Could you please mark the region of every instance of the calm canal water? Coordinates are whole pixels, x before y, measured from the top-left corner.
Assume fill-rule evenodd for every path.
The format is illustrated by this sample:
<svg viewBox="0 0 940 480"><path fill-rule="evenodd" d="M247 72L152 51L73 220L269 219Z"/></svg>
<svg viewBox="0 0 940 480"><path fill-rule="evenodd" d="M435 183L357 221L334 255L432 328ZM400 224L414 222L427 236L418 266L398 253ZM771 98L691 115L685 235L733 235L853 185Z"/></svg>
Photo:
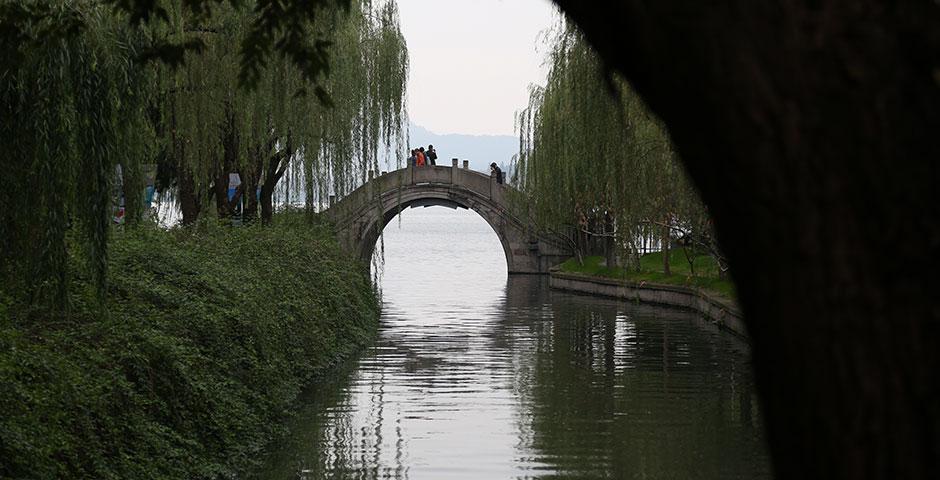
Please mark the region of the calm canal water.
<svg viewBox="0 0 940 480"><path fill-rule="evenodd" d="M384 231L385 262L380 272L384 306L379 339L358 358L310 394L303 414L292 424L290 437L270 460L262 477L273 479L380 478L443 479L573 478L770 479L761 418L753 385L747 344L686 312L550 291L543 277L508 277L499 239L475 213L438 207L406 211Z"/></svg>

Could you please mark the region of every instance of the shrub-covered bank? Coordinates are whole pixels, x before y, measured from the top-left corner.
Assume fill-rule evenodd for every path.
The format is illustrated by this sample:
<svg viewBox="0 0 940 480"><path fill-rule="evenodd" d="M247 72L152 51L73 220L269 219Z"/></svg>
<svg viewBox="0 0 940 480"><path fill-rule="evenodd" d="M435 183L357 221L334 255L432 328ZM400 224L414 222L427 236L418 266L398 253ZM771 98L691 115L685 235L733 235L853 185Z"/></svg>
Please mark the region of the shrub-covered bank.
<svg viewBox="0 0 940 480"><path fill-rule="evenodd" d="M299 218L281 215L272 227L177 229L168 231L144 227L113 233L109 262L109 283L105 311L95 300L93 281L79 260L71 263L70 313L61 316L23 306L11 285L0 288L0 478L216 478L251 469L266 445L276 437L298 394L313 378L369 339L376 329L379 307L367 275L360 264L342 256L327 227L306 224Z"/></svg>

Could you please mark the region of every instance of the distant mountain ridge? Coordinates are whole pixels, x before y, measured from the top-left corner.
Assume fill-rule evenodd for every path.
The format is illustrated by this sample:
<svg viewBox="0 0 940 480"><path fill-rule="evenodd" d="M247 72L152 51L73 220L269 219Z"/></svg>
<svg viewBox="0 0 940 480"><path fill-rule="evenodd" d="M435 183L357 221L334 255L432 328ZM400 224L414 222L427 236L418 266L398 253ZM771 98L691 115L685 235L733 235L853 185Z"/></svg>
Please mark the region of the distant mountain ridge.
<svg viewBox="0 0 940 480"><path fill-rule="evenodd" d="M437 161L438 165L450 166L452 158L457 158L461 161L469 160L471 169L483 172L489 172L489 164L495 162L507 171L512 161L512 157L518 153L519 141L518 137L507 135L478 135L456 134L441 134L435 133L419 125L411 124L409 129L410 145L415 148L423 146L434 145L439 157Z"/></svg>

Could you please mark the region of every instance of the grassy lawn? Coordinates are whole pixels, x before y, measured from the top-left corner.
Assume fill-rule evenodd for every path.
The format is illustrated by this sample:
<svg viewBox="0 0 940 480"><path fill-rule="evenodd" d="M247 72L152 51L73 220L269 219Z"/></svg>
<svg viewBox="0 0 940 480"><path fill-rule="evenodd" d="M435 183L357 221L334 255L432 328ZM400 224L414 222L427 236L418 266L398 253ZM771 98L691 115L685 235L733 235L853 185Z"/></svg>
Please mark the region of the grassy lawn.
<svg viewBox="0 0 940 480"><path fill-rule="evenodd" d="M685 255L681 250L672 250L669 256L671 275L666 275L662 272L663 260L661 252L650 253L642 256L640 260L640 271L620 267L608 268L604 263L604 258L600 256L585 257L583 265L579 264L577 259L573 258L560 265L561 272L575 273L640 282L697 287L715 296L729 300L735 300L735 291L733 283L729 280L718 279L718 264L712 257L705 255L696 256L693 261L695 275L693 275Z"/></svg>

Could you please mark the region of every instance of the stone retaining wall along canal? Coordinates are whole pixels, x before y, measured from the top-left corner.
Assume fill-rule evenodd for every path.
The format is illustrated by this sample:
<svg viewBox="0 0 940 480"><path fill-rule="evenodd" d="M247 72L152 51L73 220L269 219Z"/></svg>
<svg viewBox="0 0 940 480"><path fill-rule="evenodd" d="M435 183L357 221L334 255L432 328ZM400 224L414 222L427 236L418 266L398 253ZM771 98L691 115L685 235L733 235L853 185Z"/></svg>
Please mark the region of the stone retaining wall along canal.
<svg viewBox="0 0 940 480"><path fill-rule="evenodd" d="M550 287L556 289L594 295L610 297L639 302L663 305L693 310L698 312L721 328L743 337L747 336L742 314L737 306L726 301L715 298L694 287L688 287L638 282L563 272L555 270L550 273Z"/></svg>

